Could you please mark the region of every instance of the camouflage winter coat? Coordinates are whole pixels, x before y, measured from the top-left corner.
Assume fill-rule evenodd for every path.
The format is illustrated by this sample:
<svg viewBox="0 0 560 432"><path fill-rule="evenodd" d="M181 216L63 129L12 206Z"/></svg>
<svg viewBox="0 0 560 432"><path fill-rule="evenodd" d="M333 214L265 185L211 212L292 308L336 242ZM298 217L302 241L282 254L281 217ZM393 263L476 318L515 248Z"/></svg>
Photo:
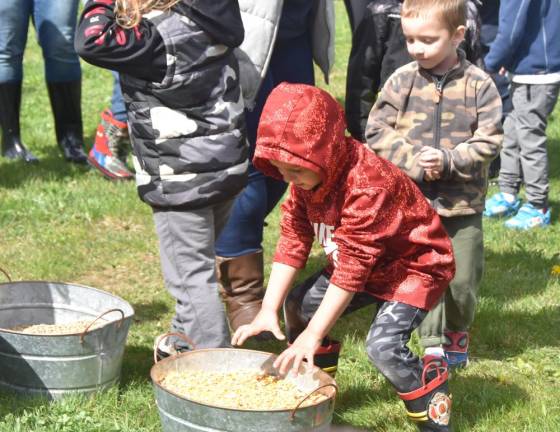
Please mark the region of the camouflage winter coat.
<svg viewBox="0 0 560 432"><path fill-rule="evenodd" d="M499 154L503 136L501 124L502 110L500 97L490 77L483 71L466 60L460 51L460 63L445 75L439 78L420 68L415 61L398 69L387 81L369 116L365 134L368 147L382 157L388 159L406 172L417 184L439 214L446 217L482 213L487 189L487 176L489 163ZM420 149L424 146L431 146L443 150L444 164L441 179L434 181L424 181L424 170L419 164Z"/></svg>

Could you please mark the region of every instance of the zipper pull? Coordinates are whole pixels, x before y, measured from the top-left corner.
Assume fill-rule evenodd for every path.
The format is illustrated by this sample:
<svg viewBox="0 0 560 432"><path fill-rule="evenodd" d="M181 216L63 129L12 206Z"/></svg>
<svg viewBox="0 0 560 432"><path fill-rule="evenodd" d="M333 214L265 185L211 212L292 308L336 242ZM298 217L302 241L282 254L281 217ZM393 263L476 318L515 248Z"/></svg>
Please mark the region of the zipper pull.
<svg viewBox="0 0 560 432"><path fill-rule="evenodd" d="M436 77L433 78L435 86L436 93L436 97L434 99L434 103L439 104L442 98L443 88L449 73L448 71L441 79L437 79Z"/></svg>
<svg viewBox="0 0 560 432"><path fill-rule="evenodd" d="M437 84L436 86L436 95L434 99L434 102L437 104L439 104L441 100L442 96L442 90Z"/></svg>
<svg viewBox="0 0 560 432"><path fill-rule="evenodd" d="M435 104L439 104L441 100L442 96L442 92L438 85L436 83L435 88L434 96L433 100Z"/></svg>

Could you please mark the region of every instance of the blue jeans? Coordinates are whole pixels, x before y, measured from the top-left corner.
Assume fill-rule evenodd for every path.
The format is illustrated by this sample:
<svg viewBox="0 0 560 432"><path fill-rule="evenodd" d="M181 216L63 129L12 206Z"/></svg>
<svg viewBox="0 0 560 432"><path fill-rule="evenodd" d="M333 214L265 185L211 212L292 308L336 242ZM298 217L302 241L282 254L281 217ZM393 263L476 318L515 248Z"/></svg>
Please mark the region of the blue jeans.
<svg viewBox="0 0 560 432"><path fill-rule="evenodd" d="M73 43L78 11L78 0L0 0L0 83L23 81L23 58L28 32L30 17L34 25L45 62L45 71L46 81L50 83L73 81L81 79L81 71L78 57L74 50Z"/></svg>
<svg viewBox="0 0 560 432"><path fill-rule="evenodd" d="M249 171L249 181L247 186L236 199L229 219L216 243L216 255L226 257L236 257L256 252L262 248L264 221L283 195L287 186L284 182L267 177L250 164ZM269 67L258 94L253 111L246 111L247 133L250 145L250 159L252 159L255 147L258 123L266 99L274 87L284 81L295 83L314 84L314 77L311 46L308 33L301 36L284 40L277 39Z"/></svg>
<svg viewBox="0 0 560 432"><path fill-rule="evenodd" d="M115 119L121 122L127 122L127 114L121 89L120 84L119 74L113 70L112 72L114 79L112 96L111 101L111 111Z"/></svg>

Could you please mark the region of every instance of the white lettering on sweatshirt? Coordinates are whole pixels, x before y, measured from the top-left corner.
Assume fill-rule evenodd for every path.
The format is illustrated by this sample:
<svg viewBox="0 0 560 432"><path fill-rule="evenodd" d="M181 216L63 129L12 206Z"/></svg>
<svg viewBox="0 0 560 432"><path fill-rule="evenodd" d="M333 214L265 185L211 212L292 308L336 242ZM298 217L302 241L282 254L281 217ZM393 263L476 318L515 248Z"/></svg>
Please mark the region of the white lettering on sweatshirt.
<svg viewBox="0 0 560 432"><path fill-rule="evenodd" d="M332 255L332 263L336 266L338 262L338 248L337 244L333 241L334 237L334 233L335 227L321 223L313 223L315 235L319 243L323 248L327 256Z"/></svg>

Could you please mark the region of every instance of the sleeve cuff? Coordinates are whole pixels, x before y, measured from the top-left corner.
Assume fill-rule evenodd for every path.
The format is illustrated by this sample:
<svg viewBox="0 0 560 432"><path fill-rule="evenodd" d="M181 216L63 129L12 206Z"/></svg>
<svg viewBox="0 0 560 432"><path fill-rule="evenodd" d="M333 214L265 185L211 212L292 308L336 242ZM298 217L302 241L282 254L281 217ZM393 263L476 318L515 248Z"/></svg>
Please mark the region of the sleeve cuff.
<svg viewBox="0 0 560 432"><path fill-rule="evenodd" d="M362 274L358 274L354 271L352 272L342 271L338 268L335 268L330 279L331 283L342 289L353 292L364 292L367 280L367 276L359 277Z"/></svg>
<svg viewBox="0 0 560 432"><path fill-rule="evenodd" d="M289 256L287 256L278 252L276 252L272 261L283 264L288 265L297 269L301 269L305 268L306 263L307 259L298 258Z"/></svg>

